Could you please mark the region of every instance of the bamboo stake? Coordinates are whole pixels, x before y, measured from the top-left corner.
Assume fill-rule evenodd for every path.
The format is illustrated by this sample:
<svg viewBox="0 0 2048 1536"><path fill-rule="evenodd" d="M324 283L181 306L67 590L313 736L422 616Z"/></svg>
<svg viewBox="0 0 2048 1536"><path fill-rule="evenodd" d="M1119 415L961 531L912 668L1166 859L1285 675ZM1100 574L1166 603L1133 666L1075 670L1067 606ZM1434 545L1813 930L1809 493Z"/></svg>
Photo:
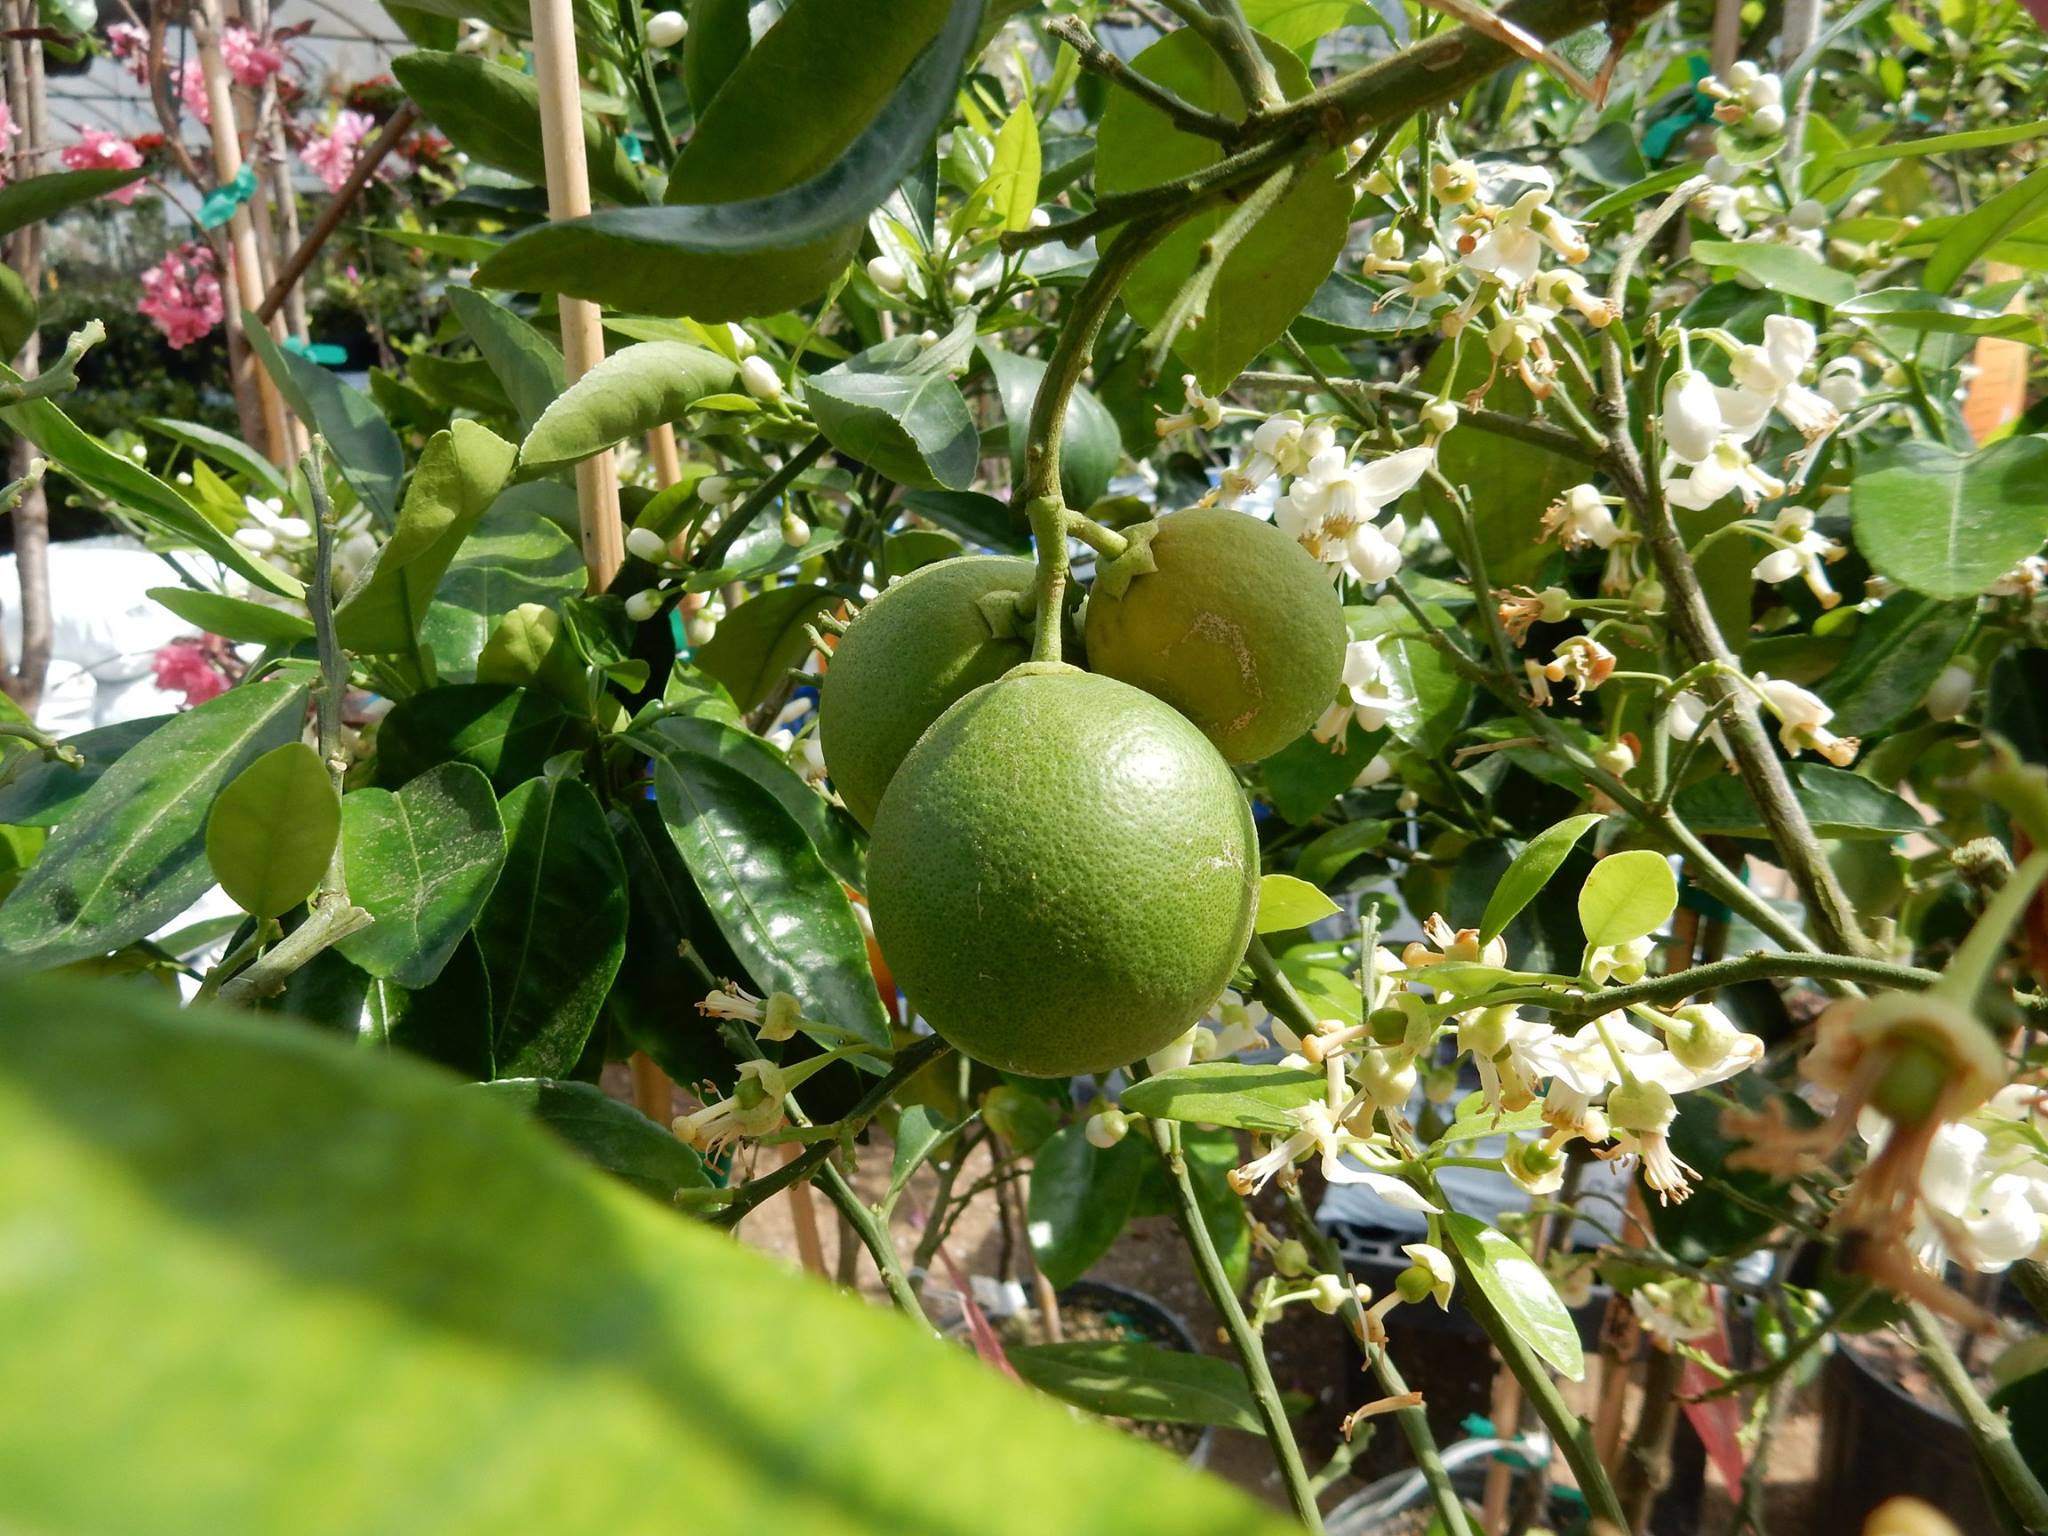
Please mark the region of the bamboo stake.
<svg viewBox="0 0 2048 1536"><path fill-rule="evenodd" d="M230 79L219 46L221 12L219 0L204 0L192 13L191 22L211 117L210 134L216 175L221 186L230 184L241 170L243 161ZM237 208L229 223L232 274L238 298L231 321L242 311L255 311L264 300L263 275L256 231L249 205ZM276 463L289 464L291 438L284 403L267 371L258 366L252 369L262 413L268 456Z"/></svg>
<svg viewBox="0 0 2048 1536"><path fill-rule="evenodd" d="M812 1190L808 1180L799 1180L787 1190L798 1253L803 1266L809 1272L823 1277L828 1273ZM784 1147L784 1162L789 1162L801 1155L803 1148L796 1143Z"/></svg>
<svg viewBox="0 0 2048 1536"><path fill-rule="evenodd" d="M584 146L572 0L531 0L535 74L540 94L542 139L550 217L559 220L588 215L591 205ZM591 591L606 589L624 559L615 459L609 449L579 464L576 471L584 558ZM572 384L604 358L604 346L599 307L588 301L564 297L559 300L559 320L568 381Z"/></svg>
<svg viewBox="0 0 2048 1536"><path fill-rule="evenodd" d="M649 430L646 435L646 445L649 458L654 468L658 488L666 488L674 485L681 479L681 463L678 446L672 425L664 422Z"/></svg>

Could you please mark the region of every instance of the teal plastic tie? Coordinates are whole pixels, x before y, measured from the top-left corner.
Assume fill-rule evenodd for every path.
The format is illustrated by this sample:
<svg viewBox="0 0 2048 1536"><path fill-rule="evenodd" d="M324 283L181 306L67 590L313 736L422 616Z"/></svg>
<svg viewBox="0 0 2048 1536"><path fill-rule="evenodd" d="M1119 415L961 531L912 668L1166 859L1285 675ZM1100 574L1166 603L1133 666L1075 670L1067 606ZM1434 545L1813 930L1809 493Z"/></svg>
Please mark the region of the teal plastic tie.
<svg viewBox="0 0 2048 1536"><path fill-rule="evenodd" d="M253 166L245 163L230 181L217 188L204 199L196 216L202 228L213 229L229 223L236 211L252 199L257 191L257 180Z"/></svg>

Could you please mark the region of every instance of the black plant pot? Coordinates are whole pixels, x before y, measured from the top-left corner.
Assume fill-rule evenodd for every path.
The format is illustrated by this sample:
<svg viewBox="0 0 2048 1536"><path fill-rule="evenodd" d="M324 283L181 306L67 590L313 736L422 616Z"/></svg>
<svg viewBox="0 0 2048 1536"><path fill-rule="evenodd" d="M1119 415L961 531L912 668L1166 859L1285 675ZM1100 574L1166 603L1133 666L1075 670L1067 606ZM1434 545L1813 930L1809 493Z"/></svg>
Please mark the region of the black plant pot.
<svg viewBox="0 0 2048 1536"><path fill-rule="evenodd" d="M1908 1392L1850 1342L1835 1349L1822 1374L1820 1463L1814 1496L1814 1536L1859 1536L1868 1513L1890 1496L1914 1495L1946 1513L1964 1533L1991 1532L2000 1529L1984 1489L1979 1464L1963 1426L1942 1404L1927 1402Z"/></svg>
<svg viewBox="0 0 2048 1536"><path fill-rule="evenodd" d="M1109 1314L1125 1325L1130 1333L1146 1342L1195 1354L1204 1353L1200 1343L1184 1319L1148 1294L1104 1281L1082 1278L1059 1292L1058 1299L1063 1311L1084 1305ZM1184 1458L1189 1467L1205 1468L1212 1451L1217 1430L1207 1425Z"/></svg>

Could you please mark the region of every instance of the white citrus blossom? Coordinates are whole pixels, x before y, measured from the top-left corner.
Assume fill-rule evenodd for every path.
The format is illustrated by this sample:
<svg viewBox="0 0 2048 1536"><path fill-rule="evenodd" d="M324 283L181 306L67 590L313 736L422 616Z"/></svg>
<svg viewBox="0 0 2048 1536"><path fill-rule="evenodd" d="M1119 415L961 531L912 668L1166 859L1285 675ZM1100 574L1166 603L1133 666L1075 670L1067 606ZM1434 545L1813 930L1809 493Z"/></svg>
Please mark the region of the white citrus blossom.
<svg viewBox="0 0 2048 1536"><path fill-rule="evenodd" d="M1589 545L1604 550L1611 548L1622 535L1605 497L1591 483L1581 483L1566 490L1546 510L1540 525L1544 537L1556 537L1566 551L1576 551Z"/></svg>
<svg viewBox="0 0 2048 1536"><path fill-rule="evenodd" d="M1846 554L1841 544L1814 531L1815 512L1807 508L1790 506L1780 509L1772 526L1772 534L1786 542L1759 560L1752 571L1754 579L1774 585L1801 577L1824 609L1832 609L1842 601L1828 580L1824 564L1840 560Z"/></svg>
<svg viewBox="0 0 2048 1536"><path fill-rule="evenodd" d="M1761 672L1755 674L1752 682L1780 724L1779 736L1782 745L1793 754L1810 749L1838 767L1845 767L1855 759L1860 745L1858 739L1841 737L1826 729L1835 712L1815 694L1787 680L1773 679Z"/></svg>
<svg viewBox="0 0 2048 1536"><path fill-rule="evenodd" d="M1809 440L1837 426L1841 413L1827 398L1798 382L1811 365L1819 344L1815 330L1807 321L1777 314L1765 320L1763 344L1740 346L1730 353L1731 386L1714 389L1726 429L1745 441L1756 433L1774 408Z"/></svg>
<svg viewBox="0 0 2048 1536"><path fill-rule="evenodd" d="M1262 1003L1244 998L1236 991L1227 989L1204 1020L1204 1026L1198 1031L1193 1059L1203 1061L1237 1056L1238 1052L1264 1048L1268 1043L1262 1031L1270 1016Z"/></svg>
<svg viewBox="0 0 2048 1536"><path fill-rule="evenodd" d="M1183 393L1187 408L1182 412L1161 416L1155 424L1157 435L1163 439L1188 430L1213 430L1222 424L1224 412L1221 402L1202 393L1195 375L1183 375Z"/></svg>
<svg viewBox="0 0 2048 1536"><path fill-rule="evenodd" d="M1976 1116L1976 1123L1948 1122L1935 1131L1919 1174L1919 1199L1912 1239L1923 1263L1936 1270L1948 1259L1979 1273L1997 1273L2040 1251L2048 1234L2042 1215L2048 1207L2048 1173L2029 1142L2019 1156L1993 1150L1993 1139L1981 1126L1998 1120L1995 1103L1991 1113ZM1861 1112L1857 1126L1874 1157L1890 1139L1891 1125L1874 1110Z"/></svg>
<svg viewBox="0 0 2048 1536"><path fill-rule="evenodd" d="M1383 509L1415 486L1434 462L1435 448L1426 445L1404 450L1377 459L1354 463L1340 446L1333 445L1318 452L1276 507L1275 524L1324 563L1342 563L1350 557L1352 535L1378 517ZM1383 544L1397 545L1406 529L1398 518L1376 533Z"/></svg>
<svg viewBox="0 0 2048 1536"><path fill-rule="evenodd" d="M1740 441L1728 435L1717 440L1684 481L1670 477L1673 465L1666 464L1665 495L1672 504L1690 510L1704 510L1734 491L1750 504L1785 494L1785 482L1757 466Z"/></svg>
<svg viewBox="0 0 2048 1536"><path fill-rule="evenodd" d="M1108 1150L1123 1140L1129 1129L1128 1117L1119 1110L1111 1108L1091 1116L1085 1124L1084 1135L1089 1144L1101 1150Z"/></svg>
<svg viewBox="0 0 2048 1536"><path fill-rule="evenodd" d="M1378 638L1350 642L1346 649L1340 698L1327 709L1311 731L1318 742L1337 742L1340 751L1350 723L1355 719L1363 731L1374 731L1405 715L1411 702L1400 688L1381 651Z"/></svg>
<svg viewBox="0 0 2048 1536"><path fill-rule="evenodd" d="M1678 1113L1670 1091L1655 1082L1639 1079L1616 1087L1608 1096L1607 1113L1620 1153L1639 1156L1646 1184L1658 1194L1661 1203L1683 1202L1689 1195L1693 1170L1678 1157L1669 1144L1669 1131Z"/></svg>
<svg viewBox="0 0 2048 1536"><path fill-rule="evenodd" d="M1719 1314L1710 1285L1687 1277L1675 1277L1667 1280L1645 1283L1630 1291L1629 1300L1639 1324L1666 1351L1674 1344L1710 1337L1719 1332Z"/></svg>
<svg viewBox="0 0 2048 1536"><path fill-rule="evenodd" d="M1685 464L1698 465L1709 457L1725 432L1718 393L1709 379L1696 369L1682 368L1667 381L1662 398L1663 410L1661 418L1663 437L1672 455Z"/></svg>
<svg viewBox="0 0 2048 1536"><path fill-rule="evenodd" d="M1266 420L1252 434L1251 451L1242 463L1223 472L1220 489L1211 497L1219 505L1230 506L1277 474L1291 478L1303 473L1312 459L1335 443L1335 429L1328 421L1309 422L1294 414L1280 414Z"/></svg>
<svg viewBox="0 0 2048 1536"><path fill-rule="evenodd" d="M1257 1158L1231 1171L1228 1182L1241 1196L1258 1192L1272 1177L1310 1154L1319 1158L1322 1175L1329 1183L1362 1185L1388 1203L1402 1209L1433 1215L1439 1209L1401 1180L1368 1166L1357 1166L1344 1160L1348 1153L1360 1163L1376 1162L1385 1167L1396 1159L1384 1147L1345 1128L1344 1118L1320 1100L1286 1112L1298 1128Z"/></svg>
<svg viewBox="0 0 2048 1536"><path fill-rule="evenodd" d="M674 1120L673 1129L676 1136L701 1153L715 1153L734 1141L761 1137L781 1126L787 1087L780 1071L764 1059L740 1062L734 1094Z"/></svg>

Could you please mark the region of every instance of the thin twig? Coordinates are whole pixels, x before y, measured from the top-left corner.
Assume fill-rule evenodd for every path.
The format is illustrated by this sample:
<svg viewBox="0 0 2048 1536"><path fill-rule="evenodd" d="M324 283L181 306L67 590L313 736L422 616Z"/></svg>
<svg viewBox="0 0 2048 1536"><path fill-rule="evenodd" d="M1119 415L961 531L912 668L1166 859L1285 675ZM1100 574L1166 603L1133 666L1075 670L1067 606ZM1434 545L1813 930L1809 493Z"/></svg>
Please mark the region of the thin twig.
<svg viewBox="0 0 2048 1536"><path fill-rule="evenodd" d="M379 134L359 156L345 181L330 199L317 221L278 271L278 276L256 310L258 318L267 324L305 274L389 153L393 150L417 120L418 110L409 99L398 107Z"/></svg>
<svg viewBox="0 0 2048 1536"><path fill-rule="evenodd" d="M1240 125L1232 119L1192 104L1167 87L1132 69L1124 60L1101 45L1078 17L1058 17L1046 23L1046 31L1075 50L1082 67L1132 94L1167 116L1177 128L1189 133L1226 142L1237 136Z"/></svg>

